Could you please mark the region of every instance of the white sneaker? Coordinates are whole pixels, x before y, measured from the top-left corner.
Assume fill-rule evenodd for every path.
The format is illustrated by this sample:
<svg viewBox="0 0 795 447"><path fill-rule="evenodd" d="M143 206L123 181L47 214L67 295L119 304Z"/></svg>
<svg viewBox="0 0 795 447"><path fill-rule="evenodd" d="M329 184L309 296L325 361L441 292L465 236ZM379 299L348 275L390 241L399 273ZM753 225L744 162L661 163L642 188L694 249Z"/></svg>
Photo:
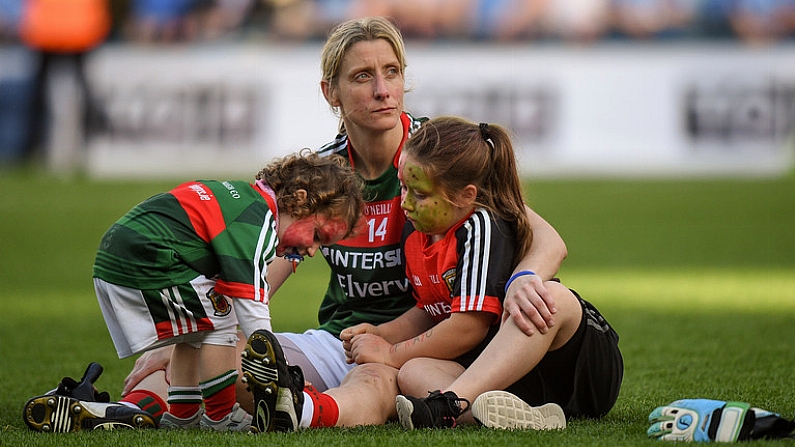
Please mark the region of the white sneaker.
<svg viewBox="0 0 795 447"><path fill-rule="evenodd" d="M195 414L188 418L180 418L175 416L168 412L167 412L162 415L159 427L163 429L196 429L200 428L200 424L201 418L204 413L203 409L199 408Z"/></svg>
<svg viewBox="0 0 795 447"><path fill-rule="evenodd" d="M471 409L474 418L483 425L491 428L512 430L517 429L545 430L564 429L566 425L565 415L561 407L554 403L549 403L536 407L532 407L516 396L506 391L489 391L478 396L473 403Z"/></svg>
<svg viewBox="0 0 795 447"><path fill-rule="evenodd" d="M232 411L219 421L214 421L208 417L205 412L202 414L199 426L201 430L211 430L223 432L249 432L251 427L252 417L246 411L241 408L239 403L235 403Z"/></svg>

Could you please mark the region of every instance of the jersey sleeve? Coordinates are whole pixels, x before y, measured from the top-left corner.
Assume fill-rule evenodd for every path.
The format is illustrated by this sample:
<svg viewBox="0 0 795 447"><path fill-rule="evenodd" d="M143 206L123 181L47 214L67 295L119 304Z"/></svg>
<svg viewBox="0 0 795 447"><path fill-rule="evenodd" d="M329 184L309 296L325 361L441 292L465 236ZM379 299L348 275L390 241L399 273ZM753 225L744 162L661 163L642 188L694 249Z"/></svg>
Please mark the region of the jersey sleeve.
<svg viewBox="0 0 795 447"><path fill-rule="evenodd" d="M275 256L278 243L275 204L268 202L267 197L256 188L244 182L214 182L209 184L212 188L222 214L215 218L223 221L225 225L223 231L217 232L209 242L218 261L219 267L216 290L228 296L248 299L264 303L268 303L269 287L266 280L268 264Z"/></svg>
<svg viewBox="0 0 795 447"><path fill-rule="evenodd" d="M504 292L503 288L514 267L513 254L515 242L515 232L506 222L492 218L486 210L478 209L456 232L458 258L457 275L452 287L452 312L480 311L493 313L498 321L503 309Z"/></svg>

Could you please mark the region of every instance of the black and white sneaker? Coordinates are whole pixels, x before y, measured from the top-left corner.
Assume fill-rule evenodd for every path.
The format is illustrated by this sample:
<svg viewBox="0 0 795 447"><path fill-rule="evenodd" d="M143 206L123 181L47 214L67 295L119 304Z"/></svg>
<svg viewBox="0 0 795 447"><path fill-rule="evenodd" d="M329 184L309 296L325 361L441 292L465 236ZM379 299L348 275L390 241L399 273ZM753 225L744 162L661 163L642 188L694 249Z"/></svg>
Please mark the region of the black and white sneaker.
<svg viewBox="0 0 795 447"><path fill-rule="evenodd" d="M528 404L517 396L505 391L489 391L478 396L473 403L472 408L473 417L484 426L497 429L520 430L526 429L533 430L545 430L566 429L566 420L564 412L558 404L550 403L535 407Z"/></svg>
<svg viewBox="0 0 795 447"><path fill-rule="evenodd" d="M82 401L72 397L53 394L32 398L25 405L23 411L23 418L28 427L34 431L59 433L80 431L82 430L131 428L140 429L157 427L155 420L149 413L120 403L104 402Z"/></svg>
<svg viewBox="0 0 795 447"><path fill-rule="evenodd" d="M463 413L469 409L469 401L458 397L454 392L450 391L443 393L439 390L431 392L426 398L418 398L401 395L396 396L396 407L400 423L405 429L426 428L448 428L455 427L457 418ZM464 408L461 403L467 403Z"/></svg>
<svg viewBox="0 0 795 447"><path fill-rule="evenodd" d="M243 379L254 396L254 413L250 431L258 433L278 431L293 431L297 429L303 406L304 377L300 367L288 365L284 356L283 351L275 335L267 330L258 330L251 335L242 354L242 363Z"/></svg>

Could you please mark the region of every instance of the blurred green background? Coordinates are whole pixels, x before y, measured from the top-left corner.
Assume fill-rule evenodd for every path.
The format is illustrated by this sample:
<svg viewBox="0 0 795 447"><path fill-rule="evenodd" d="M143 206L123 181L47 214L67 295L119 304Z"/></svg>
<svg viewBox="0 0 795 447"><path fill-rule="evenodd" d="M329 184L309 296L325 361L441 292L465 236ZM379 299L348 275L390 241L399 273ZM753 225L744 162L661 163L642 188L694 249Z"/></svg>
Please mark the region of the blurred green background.
<svg viewBox="0 0 795 447"><path fill-rule="evenodd" d="M568 245L569 255L559 275L564 282L596 305L619 332L626 369L622 393L613 411L602 421L574 421L561 437L540 436L546 445L635 445L645 439L646 417L653 407L683 397L708 397L751 401L756 405L793 417L795 402L790 383L795 334L795 175L765 179L718 178L685 180L557 180L527 181L527 202L558 229ZM3 311L0 315L0 382L5 385L0 393L0 445L80 445L115 441L114 435L47 437L27 430L19 415L25 400L53 388L62 376L80 376L88 362L99 361L106 369L97 386L116 399L135 359L118 360L92 291L91 269L97 243L110 224L138 202L188 179L179 178L166 181L99 181L77 178L66 180L35 169L4 170L0 176L0 276L3 286ZM273 326L276 331L300 331L315 326L318 303L328 280L325 262L319 258L303 263L272 301ZM331 431L299 437L279 438L279 445L339 444L351 441L378 446L398 438L406 445L428 445L424 437L389 425L386 431ZM202 435L149 435L120 438L121 445L209 445L223 440L231 445L256 445L256 439ZM449 444L514 445L527 439L476 431L449 438Z"/></svg>

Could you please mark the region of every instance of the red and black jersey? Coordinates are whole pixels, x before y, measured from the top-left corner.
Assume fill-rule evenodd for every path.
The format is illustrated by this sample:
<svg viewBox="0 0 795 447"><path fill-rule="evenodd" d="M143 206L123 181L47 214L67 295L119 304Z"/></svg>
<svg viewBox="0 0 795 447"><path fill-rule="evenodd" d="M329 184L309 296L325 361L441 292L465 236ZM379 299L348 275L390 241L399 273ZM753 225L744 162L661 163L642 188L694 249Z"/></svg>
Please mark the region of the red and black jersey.
<svg viewBox="0 0 795 447"><path fill-rule="evenodd" d="M516 240L514 227L502 219L494 218L486 209L478 208L473 213L450 229L443 240L431 244L427 235L414 229L409 222L404 239L404 252L406 259L406 270L418 307L428 312L437 323L446 318L453 312L487 311L495 315L494 322L498 322L503 309L504 287L515 266L513 257Z"/></svg>

